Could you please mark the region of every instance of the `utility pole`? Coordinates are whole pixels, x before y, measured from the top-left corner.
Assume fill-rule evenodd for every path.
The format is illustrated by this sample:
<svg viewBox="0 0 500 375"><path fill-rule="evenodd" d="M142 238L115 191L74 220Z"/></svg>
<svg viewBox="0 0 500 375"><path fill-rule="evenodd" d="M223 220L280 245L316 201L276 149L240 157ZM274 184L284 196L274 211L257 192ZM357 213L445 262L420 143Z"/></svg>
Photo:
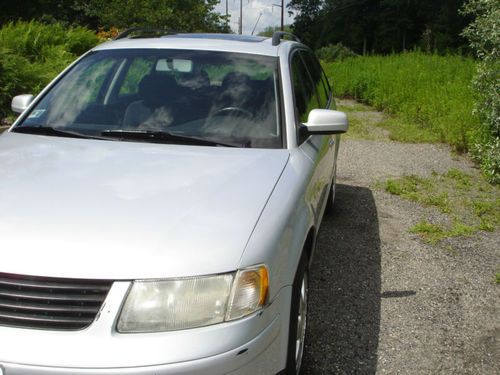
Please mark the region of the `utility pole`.
<svg viewBox="0 0 500 375"><path fill-rule="evenodd" d="M228 9L228 0L226 0L225 14L226 18L226 26L229 32L230 29L230 25L229 27L230 21Z"/></svg>
<svg viewBox="0 0 500 375"><path fill-rule="evenodd" d="M280 30L283 31L284 31L284 0L281 0L281 5L279 4L272 4L272 7L276 6L281 8L281 23Z"/></svg>
<svg viewBox="0 0 500 375"><path fill-rule="evenodd" d="M243 8L242 4L242 0L240 0L240 10L239 27L239 32L240 36L242 34L243 24L243 13L242 8Z"/></svg>
<svg viewBox="0 0 500 375"><path fill-rule="evenodd" d="M281 3L281 31L284 31L284 0L282 0Z"/></svg>

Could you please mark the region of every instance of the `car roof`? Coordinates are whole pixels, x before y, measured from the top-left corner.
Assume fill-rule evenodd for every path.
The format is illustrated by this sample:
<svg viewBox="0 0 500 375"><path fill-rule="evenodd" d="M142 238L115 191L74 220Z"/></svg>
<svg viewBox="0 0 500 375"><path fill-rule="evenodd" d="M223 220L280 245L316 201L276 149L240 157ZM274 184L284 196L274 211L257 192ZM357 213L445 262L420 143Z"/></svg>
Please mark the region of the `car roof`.
<svg viewBox="0 0 500 375"><path fill-rule="evenodd" d="M263 37L255 36L231 34L212 34L208 33L204 34L199 33L197 34L173 34L154 37L137 37L123 38L104 43L94 48L94 51L100 50L149 48L154 49L182 49L197 50L218 51L244 53L272 56L278 56L278 51L281 44L288 43L293 43L297 44L297 42L283 40L276 47L272 43L272 39Z"/></svg>

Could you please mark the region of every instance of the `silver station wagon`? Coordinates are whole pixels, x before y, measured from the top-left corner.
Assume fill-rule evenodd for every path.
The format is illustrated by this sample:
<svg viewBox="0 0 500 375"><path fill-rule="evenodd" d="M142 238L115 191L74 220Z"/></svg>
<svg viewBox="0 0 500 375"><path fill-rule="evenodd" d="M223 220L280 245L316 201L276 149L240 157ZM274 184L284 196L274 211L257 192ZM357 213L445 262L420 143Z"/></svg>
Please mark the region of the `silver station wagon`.
<svg viewBox="0 0 500 375"><path fill-rule="evenodd" d="M170 34L132 29L84 54L35 97L23 94L12 99L12 110L22 114L8 131L0 136L0 375L95 374L300 374L306 334L309 267L323 213L332 209L335 193L336 162L341 135L349 127L344 113L335 111L329 82L310 49L296 40L285 40L285 33L278 32L271 38L210 34Z"/></svg>

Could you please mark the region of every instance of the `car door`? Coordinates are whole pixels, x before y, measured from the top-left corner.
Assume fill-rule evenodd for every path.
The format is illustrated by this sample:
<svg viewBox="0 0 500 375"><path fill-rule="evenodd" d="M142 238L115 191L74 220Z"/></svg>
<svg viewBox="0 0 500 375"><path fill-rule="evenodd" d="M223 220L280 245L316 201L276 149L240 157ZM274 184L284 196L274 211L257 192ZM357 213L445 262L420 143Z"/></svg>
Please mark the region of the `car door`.
<svg viewBox="0 0 500 375"><path fill-rule="evenodd" d="M335 104L332 92L326 76L318 60L310 50L304 50L300 52L313 82L315 86L320 108L335 109ZM335 178L336 172L336 161L340 139L340 135L335 135L329 136L327 157L328 161L324 163L330 167L329 171L325 171L325 173L329 174L329 181L331 181Z"/></svg>
<svg viewBox="0 0 500 375"><path fill-rule="evenodd" d="M330 104L325 100L326 94L323 90L322 97L318 94L318 86L324 90L323 83L320 75L314 74L314 80L306 65L304 54L309 53L306 49L297 49L292 52L290 63L291 77L293 87L296 119L297 133L299 148L309 157L313 164L309 184L306 193L306 198L312 208L316 223L320 222L322 213L328 196L328 191L332 177L334 155L333 148L334 144L332 136L318 135L310 135L306 134L302 125L307 122L307 118L310 111L317 108L326 108Z"/></svg>

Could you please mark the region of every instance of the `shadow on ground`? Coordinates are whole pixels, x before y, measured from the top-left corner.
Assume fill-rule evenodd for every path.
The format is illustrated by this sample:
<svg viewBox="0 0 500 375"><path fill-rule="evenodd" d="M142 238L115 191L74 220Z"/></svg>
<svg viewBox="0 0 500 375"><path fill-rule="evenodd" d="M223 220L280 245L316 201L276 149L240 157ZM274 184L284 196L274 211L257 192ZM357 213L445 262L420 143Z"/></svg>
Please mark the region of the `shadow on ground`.
<svg viewBox="0 0 500 375"><path fill-rule="evenodd" d="M373 193L368 188L343 185L338 185L334 214L325 217L319 234L311 271L308 332L307 343L302 372L307 375L328 374L375 374L377 365L377 351L380 321L381 277L379 224Z"/></svg>

